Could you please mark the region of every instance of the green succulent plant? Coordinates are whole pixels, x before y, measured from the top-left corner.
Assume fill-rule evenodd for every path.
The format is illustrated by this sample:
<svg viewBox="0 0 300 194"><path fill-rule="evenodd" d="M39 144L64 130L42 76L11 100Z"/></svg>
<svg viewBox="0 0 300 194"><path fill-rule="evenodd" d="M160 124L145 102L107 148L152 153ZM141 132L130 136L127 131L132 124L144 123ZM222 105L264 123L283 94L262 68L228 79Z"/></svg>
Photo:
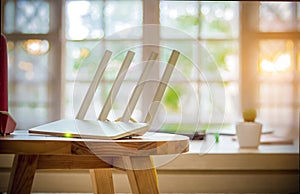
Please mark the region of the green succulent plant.
<svg viewBox="0 0 300 194"><path fill-rule="evenodd" d="M243 113L243 118L245 122L255 122L256 116L257 114L255 109L246 109Z"/></svg>

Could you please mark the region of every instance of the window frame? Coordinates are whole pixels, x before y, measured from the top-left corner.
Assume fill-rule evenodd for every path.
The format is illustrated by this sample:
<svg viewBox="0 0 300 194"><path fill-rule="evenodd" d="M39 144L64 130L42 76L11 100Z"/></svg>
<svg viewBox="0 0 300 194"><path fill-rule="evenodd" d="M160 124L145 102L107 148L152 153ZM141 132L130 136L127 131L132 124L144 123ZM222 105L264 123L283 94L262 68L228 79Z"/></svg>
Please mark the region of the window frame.
<svg viewBox="0 0 300 194"><path fill-rule="evenodd" d="M258 89L260 82L259 76L257 71L258 57L258 52L259 40L266 39L279 39L281 40L290 39L295 43L295 54L299 47L299 31L285 32L258 32L259 14L259 1L255 2L239 2L239 12L240 16L239 25L239 66L240 74L238 82L239 82L240 100L240 109L243 110L249 107L261 108L258 102ZM48 0L50 7L50 30L48 34L23 34L19 33L5 34L8 40L14 41L23 40L30 38L42 39L46 39L50 42L52 51L49 56L49 62L52 66L51 71L56 74L57 78L52 80L49 86L51 98L52 100L50 105L53 110L49 112L49 121L56 120L64 117L65 105L64 105L66 77L65 76L65 46L67 41L64 37L65 26L65 22L64 18L65 14L65 1L56 1ZM143 0L142 4L143 12L143 25L154 24L159 24L159 7L160 1L151 1ZM292 83L294 94L294 103L293 107L296 113L300 108L299 101L297 104L297 99L300 88L299 79L300 81L298 70L295 71ZM159 30L155 32L144 30L141 42L145 43L149 42L149 35L155 33L155 40L150 40L158 43L162 40L159 36ZM7 0L1 1L1 33L4 33L4 22L5 4ZM142 60L146 60L150 51L144 48L142 55ZM152 100L147 95L143 95L143 101L148 102ZM298 127L296 123L297 119L297 114L295 114L293 127ZM296 53L293 60L299 70L300 69L297 65ZM58 102L54 99L59 99L59 102ZM202 39L197 40L201 41Z"/></svg>

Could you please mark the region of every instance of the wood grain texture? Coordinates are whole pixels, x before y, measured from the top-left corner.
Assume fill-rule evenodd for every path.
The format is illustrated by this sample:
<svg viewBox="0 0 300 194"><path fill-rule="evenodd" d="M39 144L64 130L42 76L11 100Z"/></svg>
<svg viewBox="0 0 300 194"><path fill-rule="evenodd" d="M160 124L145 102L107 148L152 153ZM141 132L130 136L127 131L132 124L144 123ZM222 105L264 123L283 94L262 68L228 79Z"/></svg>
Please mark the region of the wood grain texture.
<svg viewBox="0 0 300 194"><path fill-rule="evenodd" d="M72 142L72 154L92 154L106 156L141 156L158 155L175 154L187 152L189 148L189 141L188 137L180 136L175 135L174 139L167 139L163 140L163 138L159 138L159 134L148 133L144 136L146 139L134 137L131 139L126 139L114 141L98 142L93 141L79 142ZM147 135L153 134L155 136L157 135L157 138L153 137L146 138ZM165 135L161 133L162 137ZM152 140L157 139L154 141Z"/></svg>
<svg viewBox="0 0 300 194"><path fill-rule="evenodd" d="M90 170L91 179L92 179L93 190L94 194L114 194L114 188L112 174L112 170L111 168L108 168L104 169L94 169Z"/></svg>
<svg viewBox="0 0 300 194"><path fill-rule="evenodd" d="M153 164L149 156L145 157L124 157L124 162L126 166L126 171L132 191L132 193L137 194L146 194L150 193L152 194L159 193L157 175L156 170L153 166Z"/></svg>
<svg viewBox="0 0 300 194"><path fill-rule="evenodd" d="M121 166L120 164L118 165L123 167L122 170L126 170L125 171L127 174L128 179L130 184L131 192L135 194L135 193L139 193L138 183L137 182L133 168L131 160L131 158L127 156L122 157L119 161L120 163L121 161Z"/></svg>
<svg viewBox="0 0 300 194"><path fill-rule="evenodd" d="M63 141L55 141L39 140L35 141L35 140L31 141L30 139L24 140L26 139L20 140L8 140L11 138L6 138L8 139L1 139L0 142L0 153L1 153L26 154L70 154L71 152L71 142Z"/></svg>
<svg viewBox="0 0 300 194"><path fill-rule="evenodd" d="M156 133L148 132L142 136L134 137L130 139L128 138L117 140L99 140L91 139L69 138L58 137L38 135L32 135L27 133L23 133L22 130L18 132L22 135L17 134L10 136L0 137L0 153L7 154L11 153L13 154L17 153L38 154L42 155L57 154L92 155L125 156L138 156L175 154L187 152L189 148L189 138L181 135L161 133Z"/></svg>
<svg viewBox="0 0 300 194"><path fill-rule="evenodd" d="M12 171L10 176L10 180L8 190L8 194L15 194L19 193L26 194L31 192L32 185L36 169L38 162L38 155L16 155L14 159L14 161Z"/></svg>
<svg viewBox="0 0 300 194"><path fill-rule="evenodd" d="M96 156L90 155L40 155L39 158L38 162L37 169L83 169L104 168L110 168L113 167L109 164L105 162ZM106 161L108 162L111 160L108 158L106 158Z"/></svg>

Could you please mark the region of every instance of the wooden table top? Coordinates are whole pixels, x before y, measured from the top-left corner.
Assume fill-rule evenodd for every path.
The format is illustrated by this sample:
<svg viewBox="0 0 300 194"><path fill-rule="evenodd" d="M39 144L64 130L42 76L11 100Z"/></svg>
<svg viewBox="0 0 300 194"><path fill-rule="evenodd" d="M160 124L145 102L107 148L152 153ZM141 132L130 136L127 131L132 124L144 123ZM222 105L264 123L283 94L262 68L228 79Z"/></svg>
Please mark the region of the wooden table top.
<svg viewBox="0 0 300 194"><path fill-rule="evenodd" d="M32 134L25 130L17 130L9 136L0 136L0 153L5 154L59 154L86 155L123 156L141 156L158 155L177 154L189 151L189 138L185 136L175 134L159 133L148 132L142 136L137 136L130 138L115 140L105 140L91 139L58 137L46 135Z"/></svg>

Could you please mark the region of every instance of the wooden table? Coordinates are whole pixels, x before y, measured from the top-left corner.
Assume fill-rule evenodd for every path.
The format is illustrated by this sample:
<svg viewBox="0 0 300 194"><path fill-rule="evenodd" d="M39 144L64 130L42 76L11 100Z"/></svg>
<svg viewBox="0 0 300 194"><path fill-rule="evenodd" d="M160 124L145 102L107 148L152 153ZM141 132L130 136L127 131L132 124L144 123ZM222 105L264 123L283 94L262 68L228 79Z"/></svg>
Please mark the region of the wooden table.
<svg viewBox="0 0 300 194"><path fill-rule="evenodd" d="M112 174L112 169L117 168L126 171L130 184L133 193L159 193L155 167L151 160L151 155L159 155L178 154L189 151L189 141L188 137L178 135L159 133L147 133L143 136L135 137L131 139L111 140L101 140L57 137L42 135L30 134L24 130L17 130L9 136L0 137L0 154L16 154L14 160L13 166L9 182L8 193L30 193L36 169L91 169L90 172L93 185L94 193L114 193Z"/></svg>

